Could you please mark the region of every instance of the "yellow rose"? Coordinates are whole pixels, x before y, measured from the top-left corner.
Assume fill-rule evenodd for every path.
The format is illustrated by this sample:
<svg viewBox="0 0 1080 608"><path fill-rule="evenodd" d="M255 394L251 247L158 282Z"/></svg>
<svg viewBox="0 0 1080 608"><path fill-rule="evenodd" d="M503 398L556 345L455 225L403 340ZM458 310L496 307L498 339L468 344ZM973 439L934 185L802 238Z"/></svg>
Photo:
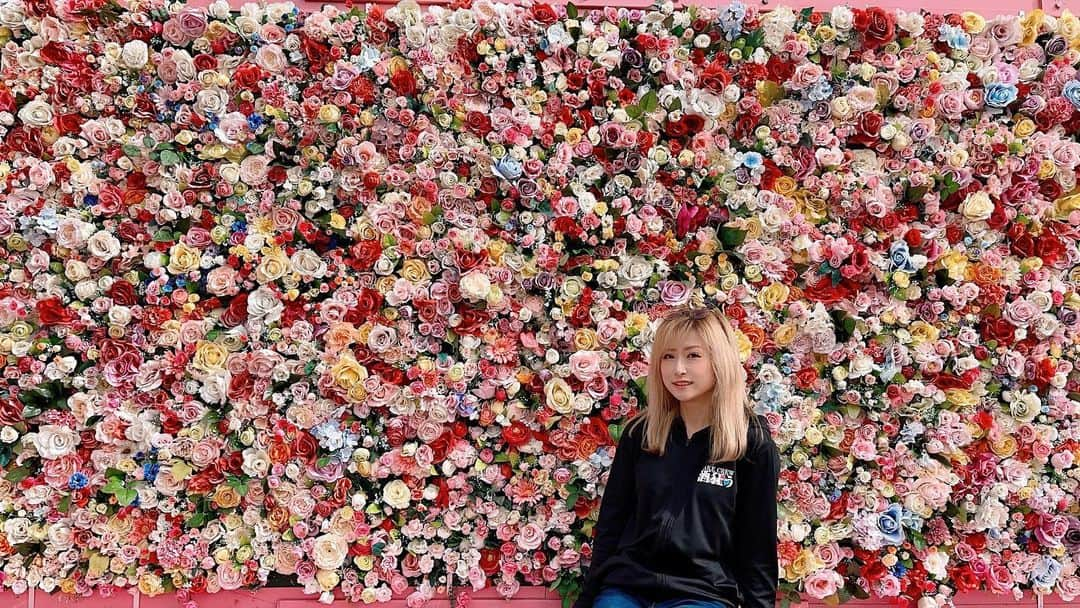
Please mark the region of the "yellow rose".
<svg viewBox="0 0 1080 608"><path fill-rule="evenodd" d="M797 331L796 327L792 324L786 323L778 326L773 333L773 340L779 347L786 347L791 343L796 335Z"/></svg>
<svg viewBox="0 0 1080 608"><path fill-rule="evenodd" d="M575 333L573 339L573 346L576 351L587 350L592 350L596 348L598 340L596 332L589 328L580 328Z"/></svg>
<svg viewBox="0 0 1080 608"><path fill-rule="evenodd" d="M774 181L774 191L785 196L789 196L794 193L798 186L796 181L791 176L781 176Z"/></svg>
<svg viewBox="0 0 1080 608"><path fill-rule="evenodd" d="M175 244L170 248L169 257L169 263L167 268L170 273L176 275L186 273L199 268L201 255L199 251L181 242Z"/></svg>
<svg viewBox="0 0 1080 608"><path fill-rule="evenodd" d="M1022 34L1021 45L1029 45L1033 43L1041 28L1045 14L1041 9L1033 9L1025 15L1020 22Z"/></svg>
<svg viewBox="0 0 1080 608"><path fill-rule="evenodd" d="M213 500L222 508L233 508L239 505L241 497L232 486L224 484L218 486L214 494Z"/></svg>
<svg viewBox="0 0 1080 608"><path fill-rule="evenodd" d="M1037 175L1040 179L1048 179L1054 176L1057 172L1056 165L1052 159L1044 159L1040 163Z"/></svg>
<svg viewBox="0 0 1080 608"><path fill-rule="evenodd" d="M1004 435L990 442L990 450L996 455L1002 458L1011 458L1017 451L1018 447L1018 443L1016 439L1010 435Z"/></svg>
<svg viewBox="0 0 1080 608"><path fill-rule="evenodd" d="M350 355L345 355L331 368L331 375L339 387L350 389L360 383L368 377L367 370Z"/></svg>
<svg viewBox="0 0 1080 608"><path fill-rule="evenodd" d="M824 437L823 433L816 427L810 427L805 431L804 440L811 445L818 445L823 441Z"/></svg>
<svg viewBox="0 0 1080 608"><path fill-rule="evenodd" d="M163 593L162 581L161 578L156 575L147 573L140 576L138 586L141 593L148 596L154 596Z"/></svg>
<svg viewBox="0 0 1080 608"><path fill-rule="evenodd" d="M336 123L340 120L341 114L339 108L332 104L325 104L320 107L318 114L318 118L321 122L331 124Z"/></svg>
<svg viewBox="0 0 1080 608"><path fill-rule="evenodd" d="M733 327L735 333L740 361L744 363L749 359L753 346L751 341L742 331L737 328Z"/></svg>
<svg viewBox="0 0 1080 608"><path fill-rule="evenodd" d="M977 405L978 400L969 390L958 388L953 388L945 391L947 401L960 408L971 407Z"/></svg>
<svg viewBox="0 0 1080 608"><path fill-rule="evenodd" d="M1027 118L1022 118L1014 127L1014 134L1018 137L1028 137L1036 130L1036 126L1034 122Z"/></svg>
<svg viewBox="0 0 1080 608"><path fill-rule="evenodd" d="M340 577L335 570L318 570L316 577L321 589L325 591L329 591L334 589L340 581Z"/></svg>
<svg viewBox="0 0 1080 608"><path fill-rule="evenodd" d="M89 559L89 563L88 567L89 573L93 576L99 576L107 571L109 564L109 557L96 553L92 553Z"/></svg>
<svg viewBox="0 0 1080 608"><path fill-rule="evenodd" d="M948 272L948 276L955 280L964 280L969 262L966 254L955 251L951 251L940 258L941 264L945 266Z"/></svg>
<svg viewBox="0 0 1080 608"><path fill-rule="evenodd" d="M971 34L978 34L984 30L986 23L984 18L977 13L966 11L961 14L964 30Z"/></svg>
<svg viewBox="0 0 1080 608"><path fill-rule="evenodd" d="M779 310L786 302L790 294L790 287L781 283L773 283L760 291L757 298L760 308L764 310Z"/></svg>
<svg viewBox="0 0 1080 608"><path fill-rule="evenodd" d="M908 330L912 337L913 343L917 345L926 342L936 341L941 333L937 328L921 320L917 320L910 324Z"/></svg>
<svg viewBox="0 0 1080 608"><path fill-rule="evenodd" d="M821 42L830 42L836 38L836 31L832 27L825 25L819 25L815 31L815 34Z"/></svg>
<svg viewBox="0 0 1080 608"><path fill-rule="evenodd" d="M903 271L897 271L893 273L892 278L894 284L901 288L907 288L910 283L910 275Z"/></svg>
<svg viewBox="0 0 1080 608"><path fill-rule="evenodd" d="M290 264L283 251L279 248L275 247L268 252L262 259L259 265L256 269L256 279L263 284L269 283L283 277L289 270Z"/></svg>
<svg viewBox="0 0 1080 608"><path fill-rule="evenodd" d="M400 273L401 277L412 283L418 283L426 280L430 278L426 264L422 260L414 259L409 259L404 262Z"/></svg>
<svg viewBox="0 0 1080 608"><path fill-rule="evenodd" d="M574 409L574 395L571 388L566 381L558 377L554 377L546 383L544 388L547 404L551 409L560 414L570 414Z"/></svg>
<svg viewBox="0 0 1080 608"><path fill-rule="evenodd" d="M1058 198L1055 202L1055 213L1059 219L1064 219L1074 211L1080 210L1080 190L1076 190L1068 195Z"/></svg>
<svg viewBox="0 0 1080 608"><path fill-rule="evenodd" d="M224 369L224 365L228 355L228 350L221 345L215 342L203 341L199 341L192 362L193 366L200 371L209 372L216 372Z"/></svg>

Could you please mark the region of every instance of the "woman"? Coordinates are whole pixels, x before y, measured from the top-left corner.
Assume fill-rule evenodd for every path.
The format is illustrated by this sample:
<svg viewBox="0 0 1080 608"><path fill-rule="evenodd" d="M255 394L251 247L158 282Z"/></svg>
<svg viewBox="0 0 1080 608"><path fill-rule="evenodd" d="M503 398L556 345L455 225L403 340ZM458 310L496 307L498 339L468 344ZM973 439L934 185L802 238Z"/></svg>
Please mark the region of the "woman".
<svg viewBox="0 0 1080 608"><path fill-rule="evenodd" d="M729 322L717 309L679 308L665 316L656 331L647 380L648 407L628 424L621 436L603 496L588 575L574 608L762 607L775 605L778 575L776 489L779 472L779 455L763 417L755 416L747 399L746 374L739 360L736 336Z"/></svg>

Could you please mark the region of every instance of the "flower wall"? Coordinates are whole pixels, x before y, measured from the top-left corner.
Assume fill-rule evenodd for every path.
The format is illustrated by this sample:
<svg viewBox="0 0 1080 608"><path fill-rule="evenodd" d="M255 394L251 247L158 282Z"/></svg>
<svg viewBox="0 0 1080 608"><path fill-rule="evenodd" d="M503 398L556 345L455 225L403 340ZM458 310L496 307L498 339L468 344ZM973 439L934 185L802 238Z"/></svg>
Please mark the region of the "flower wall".
<svg viewBox="0 0 1080 608"><path fill-rule="evenodd" d="M718 304L737 323L756 407L766 415L785 458L780 490L781 590L790 597L903 597L929 604L972 588L1080 596L1078 474L1080 158L1080 24L1076 17L943 15L838 8L826 13L744 7L585 11L539 4L526 8L476 0L449 7L331 8L307 15L286 4L198 9L151 0L122 5L100 0L2 0L0 110L0 570L4 587L107 594L131 585L148 594L236 589L287 576L328 600L334 590L369 604L408 590L414 608L446 585L514 594L521 585L550 585L571 595L590 556L589 540L620 425L641 407L651 330L665 308L690 302Z"/></svg>

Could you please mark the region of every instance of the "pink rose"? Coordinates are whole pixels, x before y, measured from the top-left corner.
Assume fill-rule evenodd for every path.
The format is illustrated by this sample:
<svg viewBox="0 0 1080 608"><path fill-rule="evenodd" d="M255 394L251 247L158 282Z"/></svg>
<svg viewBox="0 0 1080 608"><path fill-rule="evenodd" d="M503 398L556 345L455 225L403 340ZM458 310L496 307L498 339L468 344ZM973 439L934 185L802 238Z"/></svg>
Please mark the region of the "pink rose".
<svg viewBox="0 0 1080 608"><path fill-rule="evenodd" d="M843 579L835 570L829 569L814 572L804 579L804 587L808 595L816 599L824 599L833 595L843 586Z"/></svg>

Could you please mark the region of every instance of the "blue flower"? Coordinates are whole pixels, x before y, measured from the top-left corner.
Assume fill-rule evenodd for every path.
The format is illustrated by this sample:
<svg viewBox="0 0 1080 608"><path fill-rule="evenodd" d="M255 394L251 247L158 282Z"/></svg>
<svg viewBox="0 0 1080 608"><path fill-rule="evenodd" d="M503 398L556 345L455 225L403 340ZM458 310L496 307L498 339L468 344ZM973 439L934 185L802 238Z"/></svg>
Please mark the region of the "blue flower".
<svg viewBox="0 0 1080 608"><path fill-rule="evenodd" d="M70 476L68 484L69 488L73 490L78 490L84 488L88 485L88 477L84 473L76 472Z"/></svg>
<svg viewBox="0 0 1080 608"><path fill-rule="evenodd" d="M742 31L742 25L746 15L746 7L740 2L736 1L722 10L718 18L719 25L724 33L727 40L733 40Z"/></svg>
<svg viewBox="0 0 1080 608"><path fill-rule="evenodd" d="M984 88L985 102L987 106L998 108L1004 108L1016 100L1018 94L1018 90L1016 86L1011 84L991 83Z"/></svg>
<svg viewBox="0 0 1080 608"><path fill-rule="evenodd" d="M892 503L887 510L878 515L877 526L887 544L898 545L904 541L905 536L901 524L901 519L903 512L902 506L897 503Z"/></svg>
<svg viewBox="0 0 1080 608"><path fill-rule="evenodd" d="M1043 555L1041 561L1037 564L1032 572L1030 580L1033 586L1049 589L1053 587L1060 576L1062 572L1062 564L1055 559L1047 555Z"/></svg>
<svg viewBox="0 0 1080 608"><path fill-rule="evenodd" d="M160 464L155 462L153 463L145 463L143 466L143 473L144 479L148 482L154 482L160 470Z"/></svg>
<svg viewBox="0 0 1080 608"><path fill-rule="evenodd" d="M761 166L763 163L763 157L759 153L750 151L752 152L746 152L742 161L744 166L750 169L754 169Z"/></svg>
<svg viewBox="0 0 1080 608"><path fill-rule="evenodd" d="M523 168L521 162L514 158L509 156L505 156L496 162L493 171L497 176L509 180L515 180L521 176L523 172Z"/></svg>
<svg viewBox="0 0 1080 608"><path fill-rule="evenodd" d="M970 47L971 36L960 27L948 25L942 25L939 29L939 40L945 41L951 49L966 50Z"/></svg>
<svg viewBox="0 0 1080 608"><path fill-rule="evenodd" d="M371 69L380 61L380 52L375 46L365 45L362 50L357 61L357 65L361 70L366 71Z"/></svg>
<svg viewBox="0 0 1080 608"><path fill-rule="evenodd" d="M827 100L832 96L833 90L833 86L825 79L823 78L819 80L806 90L806 97L810 100L816 102Z"/></svg>
<svg viewBox="0 0 1080 608"><path fill-rule="evenodd" d="M893 243L890 248L890 261L891 269L901 270L905 272L914 272L915 268L910 257L910 253L907 242L902 240L898 240Z"/></svg>
<svg viewBox="0 0 1080 608"><path fill-rule="evenodd" d="M1075 108L1080 109L1080 81L1075 80L1071 80L1065 84L1062 91L1062 95L1068 99L1073 104Z"/></svg>

